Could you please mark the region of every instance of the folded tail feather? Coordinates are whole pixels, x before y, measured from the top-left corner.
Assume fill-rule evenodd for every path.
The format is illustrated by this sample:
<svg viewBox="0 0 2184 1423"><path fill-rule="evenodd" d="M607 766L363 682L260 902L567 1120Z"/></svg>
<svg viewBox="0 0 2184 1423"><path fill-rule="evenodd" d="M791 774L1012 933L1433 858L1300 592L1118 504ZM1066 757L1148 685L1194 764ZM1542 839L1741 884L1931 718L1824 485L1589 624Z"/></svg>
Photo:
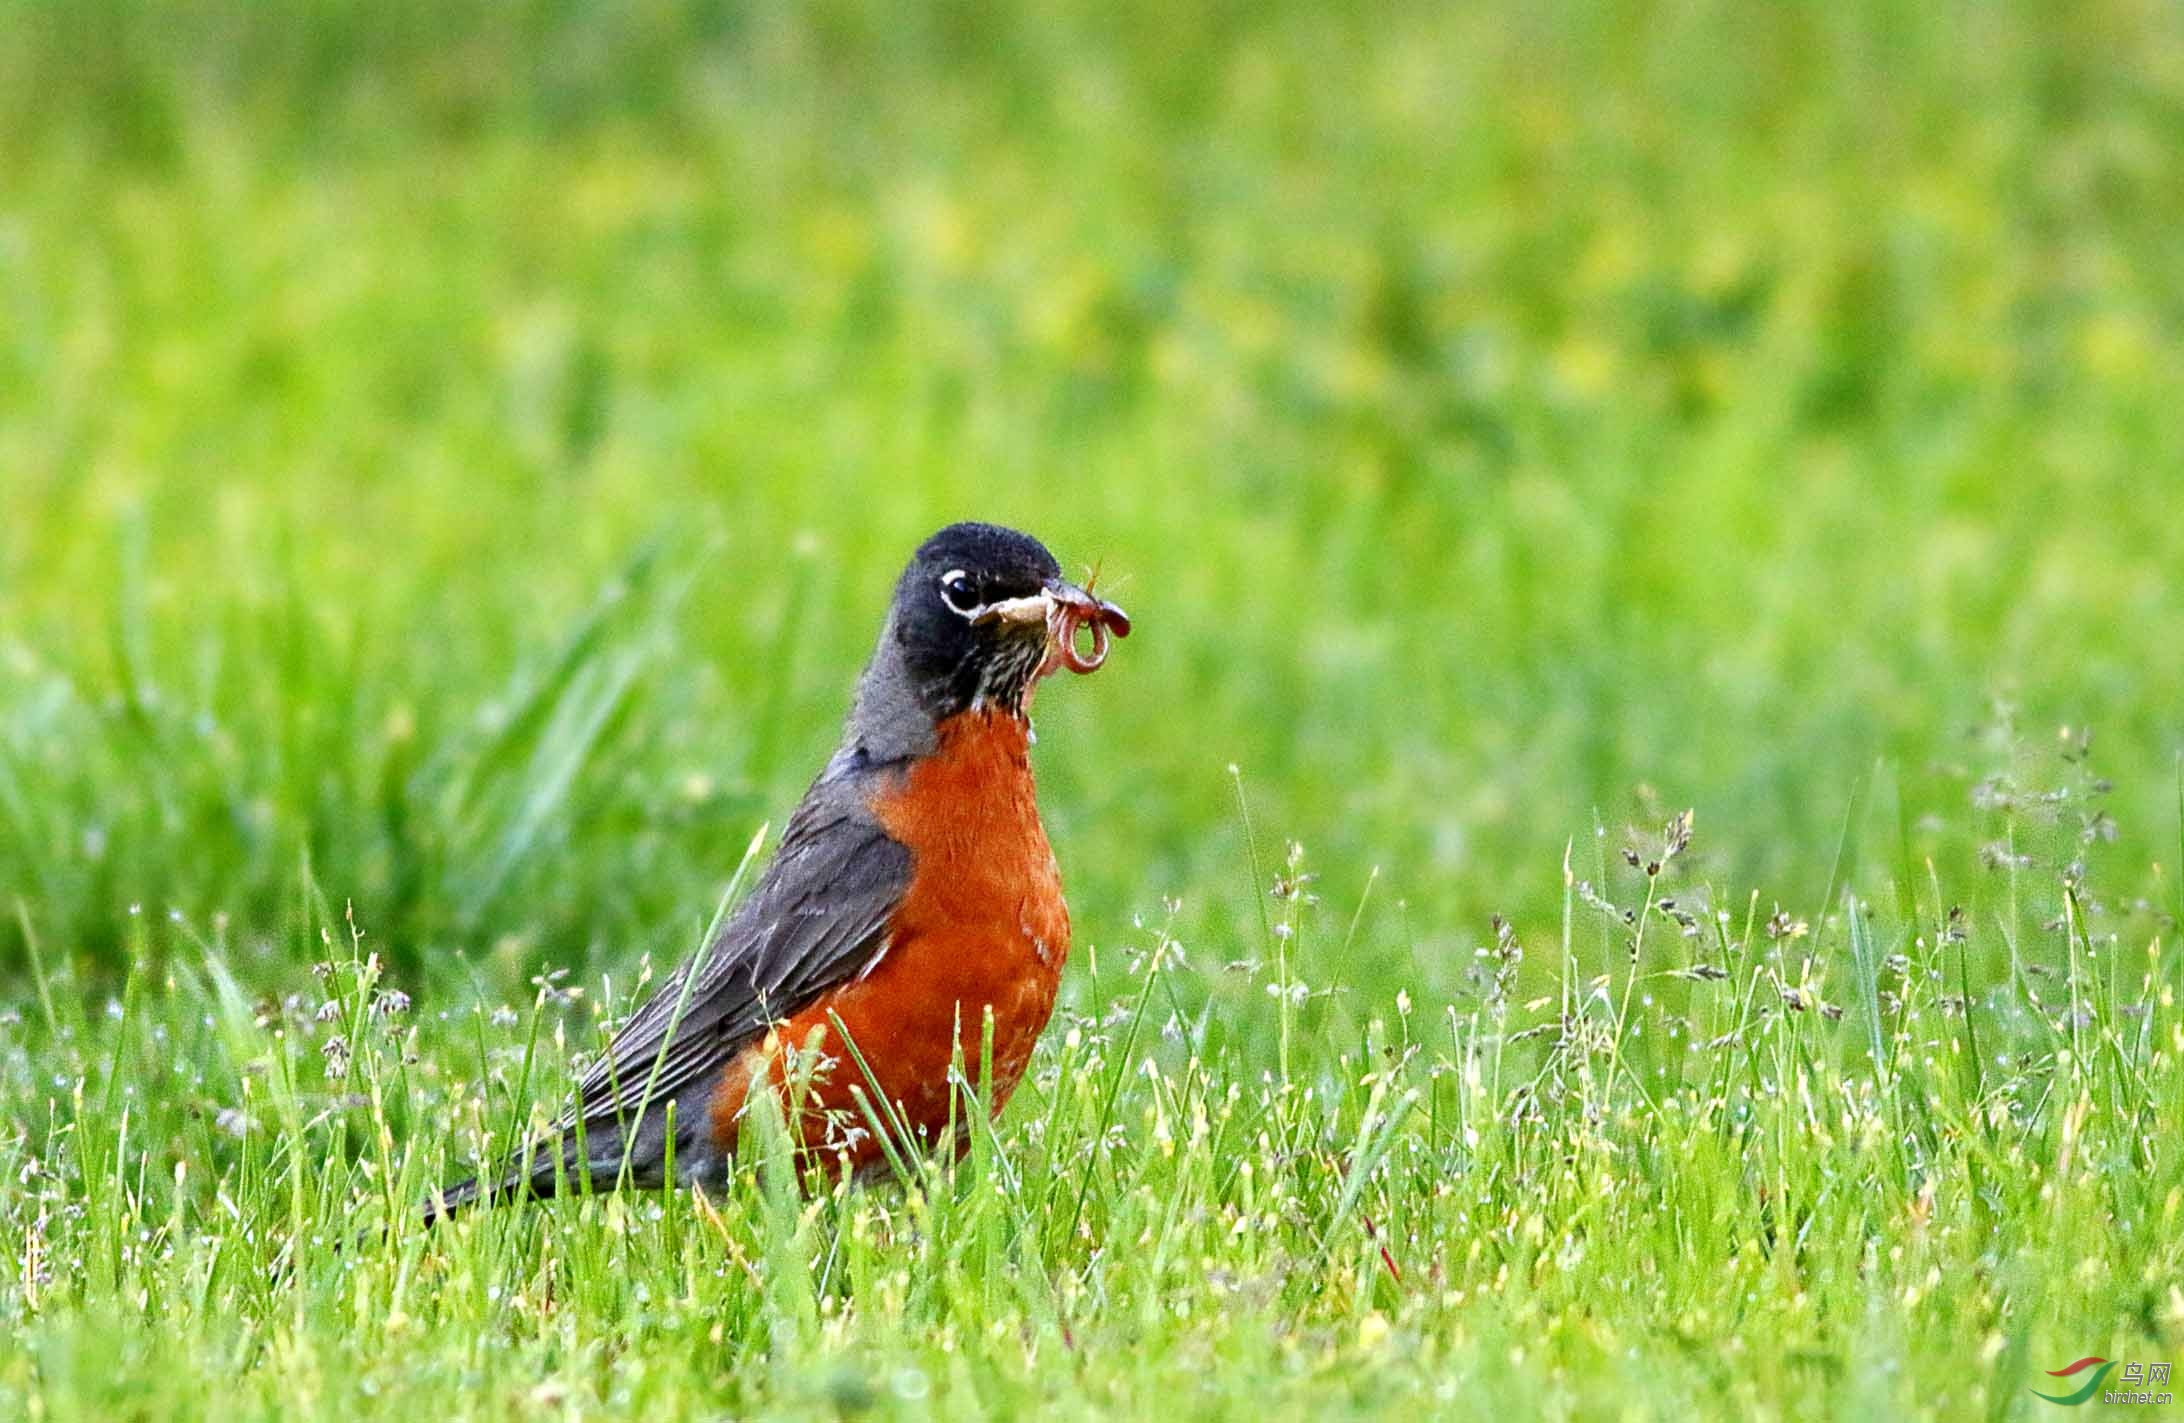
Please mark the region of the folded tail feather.
<svg viewBox="0 0 2184 1423"><path fill-rule="evenodd" d="M510 1163L497 1174L474 1176L443 1187L424 1202L423 1219L428 1226L473 1205L490 1205L513 1200L547 1200L566 1190L608 1190L626 1184L648 1189L663 1184L665 1120L686 1120L692 1125L676 1127L678 1166L698 1166L703 1147L702 1116L684 1118L671 1111L648 1113L635 1124L635 1142L625 1153L623 1129L612 1118L586 1121L582 1138L572 1126L530 1145L523 1158Z"/></svg>

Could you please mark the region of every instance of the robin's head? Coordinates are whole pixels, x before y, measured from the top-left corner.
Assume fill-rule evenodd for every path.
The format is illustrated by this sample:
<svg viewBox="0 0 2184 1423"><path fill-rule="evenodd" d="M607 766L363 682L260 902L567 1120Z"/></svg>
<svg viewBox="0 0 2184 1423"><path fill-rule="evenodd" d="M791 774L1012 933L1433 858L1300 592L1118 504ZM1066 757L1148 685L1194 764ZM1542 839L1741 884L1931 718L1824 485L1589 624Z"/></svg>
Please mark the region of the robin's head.
<svg viewBox="0 0 2184 1423"><path fill-rule="evenodd" d="M880 647L860 691L857 721L908 714L912 704L930 725L962 711L990 707L1022 715L1038 680L1060 667L1089 673L1104 659L1109 635L1126 636L1130 625L1123 611L1064 578L1057 560L1037 539L1009 529L981 523L960 523L941 530L919 547L899 580Z"/></svg>

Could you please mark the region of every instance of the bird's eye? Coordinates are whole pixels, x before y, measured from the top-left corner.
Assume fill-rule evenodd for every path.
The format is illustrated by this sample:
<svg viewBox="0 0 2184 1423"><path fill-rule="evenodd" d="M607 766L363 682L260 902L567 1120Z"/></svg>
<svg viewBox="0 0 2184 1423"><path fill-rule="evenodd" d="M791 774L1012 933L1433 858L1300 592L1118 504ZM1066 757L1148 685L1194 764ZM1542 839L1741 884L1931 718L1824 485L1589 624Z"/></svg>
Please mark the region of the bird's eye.
<svg viewBox="0 0 2184 1423"><path fill-rule="evenodd" d="M943 599L952 610L967 617L978 609L978 600L968 577L962 570L951 570L941 575L940 584Z"/></svg>

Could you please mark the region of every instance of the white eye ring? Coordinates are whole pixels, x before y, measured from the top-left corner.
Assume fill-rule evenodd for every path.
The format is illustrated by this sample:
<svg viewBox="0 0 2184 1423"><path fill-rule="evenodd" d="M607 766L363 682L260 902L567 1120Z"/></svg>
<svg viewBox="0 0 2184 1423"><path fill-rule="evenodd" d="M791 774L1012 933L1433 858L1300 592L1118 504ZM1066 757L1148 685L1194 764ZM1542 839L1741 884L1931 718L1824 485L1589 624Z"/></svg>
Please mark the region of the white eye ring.
<svg viewBox="0 0 2184 1423"><path fill-rule="evenodd" d="M951 569L941 575L939 581L943 601L953 611L966 618L971 618L983 610L983 605L975 602L969 581L963 570Z"/></svg>

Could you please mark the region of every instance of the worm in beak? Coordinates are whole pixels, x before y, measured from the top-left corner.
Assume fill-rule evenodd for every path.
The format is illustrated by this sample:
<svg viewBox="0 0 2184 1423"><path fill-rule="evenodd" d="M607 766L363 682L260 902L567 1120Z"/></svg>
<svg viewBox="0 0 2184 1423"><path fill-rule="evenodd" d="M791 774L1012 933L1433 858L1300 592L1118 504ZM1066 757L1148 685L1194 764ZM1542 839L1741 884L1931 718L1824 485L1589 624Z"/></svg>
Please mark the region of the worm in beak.
<svg viewBox="0 0 2184 1423"><path fill-rule="evenodd" d="M1096 597L1090 590L1058 578L1046 584L1045 595L1049 604L1048 625L1057 663L1080 675L1096 671L1107 658L1111 637L1126 637L1132 628L1129 617L1118 605ZM1080 646L1079 634L1089 629L1090 648Z"/></svg>
<svg viewBox="0 0 2184 1423"><path fill-rule="evenodd" d="M1049 650L1038 675L1043 676L1063 666L1080 675L1096 671L1107 658L1111 637L1126 637L1132 628L1129 617L1120 607L1065 579L1051 579L1040 592L991 604L981 613L981 621L994 620L1017 625L1044 624ZM1089 631L1089 646L1084 645L1081 635Z"/></svg>

